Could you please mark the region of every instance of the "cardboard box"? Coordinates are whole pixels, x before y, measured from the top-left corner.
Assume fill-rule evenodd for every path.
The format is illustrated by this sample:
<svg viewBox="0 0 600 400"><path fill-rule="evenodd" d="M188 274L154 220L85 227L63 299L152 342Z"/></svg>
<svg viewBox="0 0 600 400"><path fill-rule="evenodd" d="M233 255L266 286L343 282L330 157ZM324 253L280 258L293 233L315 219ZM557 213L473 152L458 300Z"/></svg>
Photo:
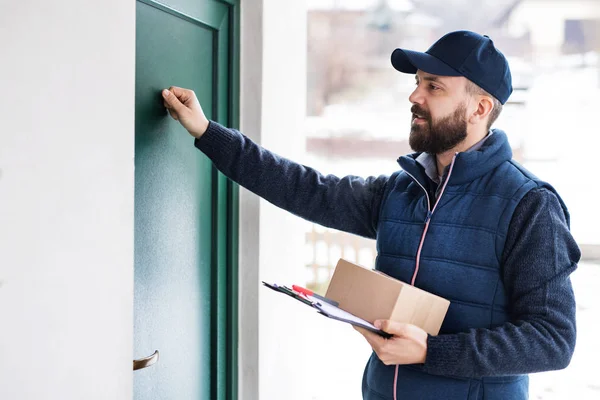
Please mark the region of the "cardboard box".
<svg viewBox="0 0 600 400"><path fill-rule="evenodd" d="M333 274L326 293L326 297L338 302L340 308L372 323L378 319L387 319L416 325L432 335L438 334L450 303L448 300L415 287L377 271L371 270L352 263L340 258Z"/></svg>

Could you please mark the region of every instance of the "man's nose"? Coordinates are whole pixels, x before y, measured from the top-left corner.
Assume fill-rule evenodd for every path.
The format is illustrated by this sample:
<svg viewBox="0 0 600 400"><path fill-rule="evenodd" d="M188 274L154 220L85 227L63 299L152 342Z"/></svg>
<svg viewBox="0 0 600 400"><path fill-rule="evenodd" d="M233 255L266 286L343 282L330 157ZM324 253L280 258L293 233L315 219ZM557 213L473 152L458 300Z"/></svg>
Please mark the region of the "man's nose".
<svg viewBox="0 0 600 400"><path fill-rule="evenodd" d="M409 101L413 104L420 104L420 105L424 104L424 97L419 87L417 87L412 93L409 97Z"/></svg>

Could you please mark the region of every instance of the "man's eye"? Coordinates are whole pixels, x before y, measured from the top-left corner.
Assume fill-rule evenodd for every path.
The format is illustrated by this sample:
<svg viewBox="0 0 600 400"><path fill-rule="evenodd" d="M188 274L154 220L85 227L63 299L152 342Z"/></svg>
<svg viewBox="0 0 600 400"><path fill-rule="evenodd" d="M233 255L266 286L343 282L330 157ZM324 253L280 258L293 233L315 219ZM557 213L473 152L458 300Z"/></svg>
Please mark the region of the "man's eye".
<svg viewBox="0 0 600 400"><path fill-rule="evenodd" d="M440 88L435 85L431 84L429 85L431 90L439 90Z"/></svg>

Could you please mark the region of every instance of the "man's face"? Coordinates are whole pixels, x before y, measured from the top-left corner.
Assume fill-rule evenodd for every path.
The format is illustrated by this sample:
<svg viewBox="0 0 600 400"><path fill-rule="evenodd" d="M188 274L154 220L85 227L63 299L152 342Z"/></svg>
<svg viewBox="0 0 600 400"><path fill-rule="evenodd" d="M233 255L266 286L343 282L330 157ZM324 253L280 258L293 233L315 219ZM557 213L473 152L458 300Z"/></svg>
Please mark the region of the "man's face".
<svg viewBox="0 0 600 400"><path fill-rule="evenodd" d="M414 104L411 109L412 115L409 142L412 149L417 152L426 152L432 154L440 154L453 148L467 137L467 108L466 79L462 77L445 77L433 75L418 71L415 77L417 87L408 99Z"/></svg>

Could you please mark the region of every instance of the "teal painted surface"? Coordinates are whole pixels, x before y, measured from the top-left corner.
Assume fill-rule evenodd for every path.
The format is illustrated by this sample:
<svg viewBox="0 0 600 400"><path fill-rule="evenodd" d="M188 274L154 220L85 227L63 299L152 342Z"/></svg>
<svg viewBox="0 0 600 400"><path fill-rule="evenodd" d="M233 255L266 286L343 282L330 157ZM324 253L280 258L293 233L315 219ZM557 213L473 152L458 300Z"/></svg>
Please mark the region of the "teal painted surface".
<svg viewBox="0 0 600 400"><path fill-rule="evenodd" d="M239 188L233 181L228 181L228 218L228 243L227 247L228 263L227 289L228 297L227 320L227 354L228 368L226 373L227 377L226 396L227 400L236 400L238 396L238 320L239 316L238 311L239 275L238 261L239 249L238 245L239 231ZM239 76L240 38L239 33L240 9L238 0L226 0L234 5L229 16L230 29L229 60L229 73L230 77L228 90L230 95L228 108L229 112L228 119L229 126L239 129Z"/></svg>
<svg viewBox="0 0 600 400"><path fill-rule="evenodd" d="M214 29L218 29L222 22L229 14L231 10L231 1L205 0L162 0L159 2L155 2L151 0L137 0L141 2L157 4L157 3L176 10L184 14L201 21Z"/></svg>
<svg viewBox="0 0 600 400"><path fill-rule="evenodd" d="M233 400L237 398L237 236L238 213L237 187L216 171L208 159L193 147L193 140L177 122L167 117L160 95L161 89L173 85L194 89L207 115L229 126L237 126L239 81L239 7L235 1L173 1L160 4L147 0L137 0L136 58L135 263L134 358L142 358L159 349L161 359L154 366L134 372L134 398L138 400L159 399L221 399Z"/></svg>
<svg viewBox="0 0 600 400"><path fill-rule="evenodd" d="M134 377L134 398L142 400L157 399L210 399L211 341L210 337L212 242L212 165L192 146L193 140L178 124L167 116L160 98L160 90L170 85L207 88L199 94L209 116L211 112L212 63L212 31L147 5L137 3L136 85L135 266L134 358L138 358L151 354L156 348L161 353L158 364L144 370L136 371Z"/></svg>

